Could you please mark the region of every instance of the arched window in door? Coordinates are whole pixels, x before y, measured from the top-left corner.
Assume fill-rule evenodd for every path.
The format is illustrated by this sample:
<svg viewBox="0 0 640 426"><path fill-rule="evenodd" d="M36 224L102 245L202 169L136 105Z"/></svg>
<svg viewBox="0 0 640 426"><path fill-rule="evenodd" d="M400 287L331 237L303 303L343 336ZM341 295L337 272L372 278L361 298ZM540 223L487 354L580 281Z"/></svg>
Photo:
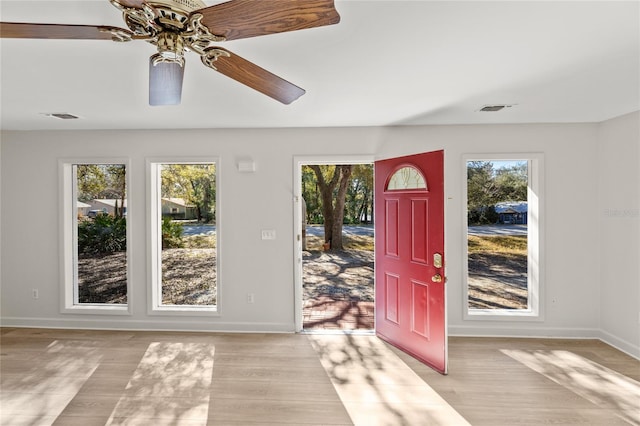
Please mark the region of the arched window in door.
<svg viewBox="0 0 640 426"><path fill-rule="evenodd" d="M397 169L388 179L385 191L421 190L427 191L428 190L426 181L421 171L415 167L410 165L406 165Z"/></svg>

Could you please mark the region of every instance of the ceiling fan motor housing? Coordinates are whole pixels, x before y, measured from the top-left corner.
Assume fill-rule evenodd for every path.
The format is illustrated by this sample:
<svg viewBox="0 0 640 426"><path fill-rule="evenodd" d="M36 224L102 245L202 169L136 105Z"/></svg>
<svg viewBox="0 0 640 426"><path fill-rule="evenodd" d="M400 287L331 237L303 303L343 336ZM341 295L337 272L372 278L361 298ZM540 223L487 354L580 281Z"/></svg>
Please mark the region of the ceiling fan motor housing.
<svg viewBox="0 0 640 426"><path fill-rule="evenodd" d="M170 9L179 10L183 12L189 13L193 11L207 7L203 1L199 0L151 0L146 2L152 6L159 8L166 7Z"/></svg>
<svg viewBox="0 0 640 426"><path fill-rule="evenodd" d="M158 54L153 56L154 64L161 62L172 62L180 64L182 67L184 64L184 39L180 34L169 31L163 31L158 36L157 44Z"/></svg>
<svg viewBox="0 0 640 426"><path fill-rule="evenodd" d="M189 15L194 11L206 7L206 5L200 0L153 0L146 3L157 11L157 15L156 22L160 25L166 28L173 28L179 31L184 30L187 26L189 19Z"/></svg>

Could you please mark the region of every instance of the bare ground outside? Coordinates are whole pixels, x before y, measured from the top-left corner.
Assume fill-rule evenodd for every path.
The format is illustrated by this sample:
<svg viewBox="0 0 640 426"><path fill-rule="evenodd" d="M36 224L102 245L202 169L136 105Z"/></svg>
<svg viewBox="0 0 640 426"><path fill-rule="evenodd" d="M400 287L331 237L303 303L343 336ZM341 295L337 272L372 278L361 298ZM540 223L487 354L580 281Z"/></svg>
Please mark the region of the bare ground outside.
<svg viewBox="0 0 640 426"><path fill-rule="evenodd" d="M126 251L113 253L89 255L81 255L78 260L78 299L79 303L117 304L127 304L127 272Z"/></svg>
<svg viewBox="0 0 640 426"><path fill-rule="evenodd" d="M199 235L184 237L187 248L174 248L162 250L162 304L167 305L195 305L200 306L213 305L217 304L216 267L217 258L215 246L215 236L204 237ZM122 304L127 304L127 268L125 251L107 254L93 255L84 255L79 258L78 265L78 279L79 303Z"/></svg>
<svg viewBox="0 0 640 426"><path fill-rule="evenodd" d="M527 235L487 235L483 236L471 235L468 238L468 276L469 296L468 305L470 309L528 309L527 249Z"/></svg>
<svg viewBox="0 0 640 426"><path fill-rule="evenodd" d="M373 237L353 236L346 237L346 250L326 252L320 250L322 240L318 237L308 236L308 250L303 252L303 297L305 302L315 300L348 302L352 308L356 302L374 302L374 270ZM527 307L527 269L526 256L501 253L469 253L469 307L476 308L522 309ZM163 303L179 305L215 305L217 301L216 286L216 250L211 248L163 249ZM83 256L79 259L79 303L102 303L127 304L126 285L126 256L124 252L105 255Z"/></svg>
<svg viewBox="0 0 640 426"><path fill-rule="evenodd" d="M323 239L317 236L309 235L307 239L307 250L303 251L303 329L308 330L327 329L350 330L361 329L370 330L374 328L374 264L373 237L356 235L344 235L345 250L322 251Z"/></svg>

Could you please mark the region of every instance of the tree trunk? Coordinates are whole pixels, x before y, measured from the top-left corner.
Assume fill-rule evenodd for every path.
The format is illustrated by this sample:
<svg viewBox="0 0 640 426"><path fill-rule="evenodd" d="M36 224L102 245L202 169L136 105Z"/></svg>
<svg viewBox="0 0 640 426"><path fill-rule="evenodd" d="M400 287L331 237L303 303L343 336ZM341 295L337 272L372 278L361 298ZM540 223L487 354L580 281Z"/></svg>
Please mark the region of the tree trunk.
<svg viewBox="0 0 640 426"><path fill-rule="evenodd" d="M346 194L352 170L351 164L346 166L336 166L336 173L340 174L338 193L335 201L333 227L331 246L332 249L341 250L343 249L342 229L344 221L344 215L346 198Z"/></svg>
<svg viewBox="0 0 640 426"><path fill-rule="evenodd" d="M329 243L330 250L343 250L342 232L342 228L344 217L344 210L346 198L346 194L353 166L351 165L338 165L334 167L334 173L329 182L326 181L318 164L308 166L315 172L317 179L321 195L324 220L325 243ZM337 186L338 190L334 203L334 198L333 193Z"/></svg>
<svg viewBox="0 0 640 426"><path fill-rule="evenodd" d="M204 222L209 222L212 220L211 213L211 196L210 198L211 183L206 177L203 181L203 199L202 201L204 213Z"/></svg>

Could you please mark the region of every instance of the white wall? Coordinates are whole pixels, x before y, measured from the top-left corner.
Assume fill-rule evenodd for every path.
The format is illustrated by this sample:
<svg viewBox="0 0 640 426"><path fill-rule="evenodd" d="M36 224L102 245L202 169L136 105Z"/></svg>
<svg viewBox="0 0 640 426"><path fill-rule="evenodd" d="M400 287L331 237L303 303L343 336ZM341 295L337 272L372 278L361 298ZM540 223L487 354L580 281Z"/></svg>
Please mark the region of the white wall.
<svg viewBox="0 0 640 426"><path fill-rule="evenodd" d="M599 250L593 254L598 256L600 267L599 271L601 316L600 323L604 339L640 358L640 149L640 113L633 113L600 124L598 157L599 183L598 215L600 236Z"/></svg>
<svg viewBox="0 0 640 426"><path fill-rule="evenodd" d="M2 325L17 325L162 329L290 331L294 329L293 198L293 157L313 155L374 155L381 158L445 148L446 208L446 247L448 283L448 321L452 334L559 336L598 337L601 309L611 309L600 302L600 274L595 257L600 238L597 229L601 213L593 207L598 195L598 124L572 125L514 125L307 129L151 131L6 132L2 133ZM465 321L462 316L462 168L462 154L505 152L543 152L545 160L546 221L543 320L536 322L509 322ZM214 318L147 315L145 157L197 156L220 156L220 268L221 316ZM131 186L129 196L129 222L133 232L131 317L102 317L59 313L58 254L58 190L57 159L78 156L131 157ZM258 167L256 173L239 173L236 167L237 159L252 158ZM276 241L261 241L260 229L276 229ZM606 332L632 342L623 332L609 326ZM34 201L52 207L47 211L27 208ZM248 292L255 293L255 305L245 303ZM40 289L40 300L31 299L31 288ZM631 130L614 126L626 138Z"/></svg>
<svg viewBox="0 0 640 426"><path fill-rule="evenodd" d="M312 130L262 130L177 131L7 132L2 134L2 270L2 325L160 329L293 331L294 327L293 294L293 193L292 154L314 154L326 151L339 154L374 153L377 148L376 129ZM172 159L199 155L220 157L220 230L219 285L221 305L220 317L147 315L147 283L145 163L147 157ZM132 233L132 251L131 268L132 290L129 298L133 311L132 317L59 314L58 158L91 157L127 157L131 158L128 218ZM238 173L236 165L238 159L249 157L256 161L256 173ZM261 229L276 229L276 241L261 241ZM255 304L245 303L248 292L255 293ZM39 299L33 300L30 291L39 288Z"/></svg>
<svg viewBox="0 0 640 426"><path fill-rule="evenodd" d="M398 129L383 147L382 155L387 157L441 147L445 149L446 233L448 319L450 333L462 335L506 335L588 337L597 329L599 316L597 266L592 260L592 249L598 245L597 213L593 207L598 177L592 172L596 163L597 124L581 125L507 125L485 126L443 126ZM541 308L544 318L539 321L488 321L463 319L463 244L467 243L463 230L463 166L462 154L495 153L501 152L543 153L544 157L544 186L545 210L541 214L544 219L544 233L541 237L544 245L543 266L540 272L542 281Z"/></svg>

